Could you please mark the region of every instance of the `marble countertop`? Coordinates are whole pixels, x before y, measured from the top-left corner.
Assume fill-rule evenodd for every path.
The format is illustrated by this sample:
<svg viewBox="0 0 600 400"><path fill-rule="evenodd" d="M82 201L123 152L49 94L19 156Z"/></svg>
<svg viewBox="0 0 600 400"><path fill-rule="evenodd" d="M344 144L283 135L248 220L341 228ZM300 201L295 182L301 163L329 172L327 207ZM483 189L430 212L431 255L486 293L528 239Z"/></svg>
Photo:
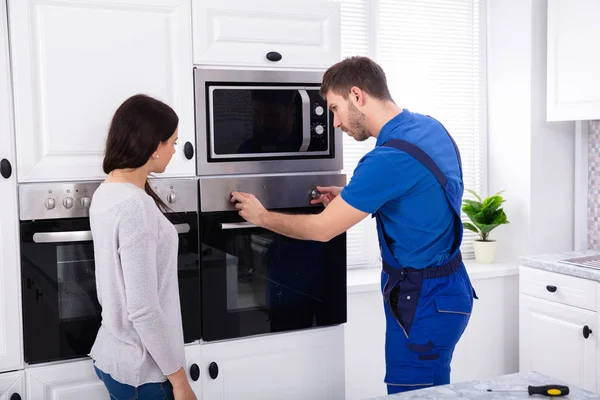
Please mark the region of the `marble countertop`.
<svg viewBox="0 0 600 400"><path fill-rule="evenodd" d="M600 255L600 251L596 250L587 250L585 251L578 251L554 254L545 254L521 257L520 258L521 265L552 272L564 274L587 279L598 281L600 282L600 269L597 269L582 267L566 264L559 262L561 260L572 258L592 256Z"/></svg>
<svg viewBox="0 0 600 400"><path fill-rule="evenodd" d="M487 399L491 400L548 398L543 396L529 396L527 391L521 392L493 392L494 389L527 389L528 385L564 384L564 383L543 375L534 372L530 373L520 373L505 375L495 378L471 381L439 386L392 395L373 398L371 400L395 400L444 399L454 399L458 398L467 399ZM589 392L571 385L567 385L570 390L570 394L562 398L566 399L600 399L600 395ZM492 389L492 392L488 392L487 389Z"/></svg>

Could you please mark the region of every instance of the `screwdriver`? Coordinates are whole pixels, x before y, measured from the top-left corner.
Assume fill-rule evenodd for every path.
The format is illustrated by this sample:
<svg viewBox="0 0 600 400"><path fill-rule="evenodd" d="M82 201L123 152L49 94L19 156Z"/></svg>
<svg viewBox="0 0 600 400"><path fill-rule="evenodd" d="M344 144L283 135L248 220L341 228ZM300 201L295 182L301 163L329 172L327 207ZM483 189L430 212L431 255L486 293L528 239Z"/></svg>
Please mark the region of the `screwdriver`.
<svg viewBox="0 0 600 400"><path fill-rule="evenodd" d="M568 395L570 391L568 386L560 385L555 385L533 386L529 385L527 390L523 389L522 390L502 389L487 389L488 392L523 392L527 391L530 396L537 394L548 397L562 397Z"/></svg>

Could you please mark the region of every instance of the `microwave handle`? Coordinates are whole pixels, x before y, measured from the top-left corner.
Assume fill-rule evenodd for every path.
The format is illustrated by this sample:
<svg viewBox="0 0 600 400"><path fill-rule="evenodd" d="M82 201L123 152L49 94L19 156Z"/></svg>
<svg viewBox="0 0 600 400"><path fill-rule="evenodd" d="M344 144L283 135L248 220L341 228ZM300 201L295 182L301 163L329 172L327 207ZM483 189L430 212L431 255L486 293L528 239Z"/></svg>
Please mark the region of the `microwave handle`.
<svg viewBox="0 0 600 400"><path fill-rule="evenodd" d="M246 222L239 222L237 223L221 223L220 226L222 230L247 229L248 228L257 228L258 226L254 224Z"/></svg>
<svg viewBox="0 0 600 400"><path fill-rule="evenodd" d="M306 90L298 90L302 100L302 130L303 134L302 143L300 147L299 152L306 152L310 144L311 138L311 118L310 99Z"/></svg>
<svg viewBox="0 0 600 400"><path fill-rule="evenodd" d="M73 242L92 241L92 233L89 229L85 231L76 231L54 232L37 232L33 234L33 241L36 243L48 243ZM180 224L173 224L178 234L190 232L190 225L186 223Z"/></svg>

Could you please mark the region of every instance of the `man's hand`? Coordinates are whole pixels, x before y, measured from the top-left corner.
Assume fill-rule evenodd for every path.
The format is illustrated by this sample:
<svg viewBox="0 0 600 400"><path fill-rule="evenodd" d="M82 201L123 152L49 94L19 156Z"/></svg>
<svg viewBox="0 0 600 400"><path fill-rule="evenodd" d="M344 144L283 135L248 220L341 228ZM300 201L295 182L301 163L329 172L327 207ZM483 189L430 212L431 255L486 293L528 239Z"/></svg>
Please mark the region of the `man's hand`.
<svg viewBox="0 0 600 400"><path fill-rule="evenodd" d="M340 194L343 188L334 186L330 187L323 187L317 186L317 190L321 193L320 198L311 200L311 204L315 204L322 203L326 208L332 200Z"/></svg>
<svg viewBox="0 0 600 400"><path fill-rule="evenodd" d="M254 195L241 192L232 192L231 202L236 202L235 206L239 211L239 215L243 217L246 221L261 227L263 224L264 217L268 212L261 203Z"/></svg>

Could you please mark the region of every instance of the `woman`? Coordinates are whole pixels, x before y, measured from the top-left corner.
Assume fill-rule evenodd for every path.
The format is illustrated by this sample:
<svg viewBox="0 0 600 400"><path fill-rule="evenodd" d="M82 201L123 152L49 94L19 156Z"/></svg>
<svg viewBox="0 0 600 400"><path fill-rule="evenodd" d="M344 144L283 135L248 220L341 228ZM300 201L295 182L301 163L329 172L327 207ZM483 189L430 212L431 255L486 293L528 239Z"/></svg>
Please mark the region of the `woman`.
<svg viewBox="0 0 600 400"><path fill-rule="evenodd" d="M178 116L168 105L144 95L136 95L126 100L117 110L112 120L107 138L103 169L108 176L94 194L90 212L90 222L94 245L98 299L102 307L102 323L90 353L97 375L104 383L112 399L157 399L196 400L184 370L185 359L177 275L178 236L174 227L160 211L167 207L152 190L147 181L149 173L163 173L176 149Z"/></svg>

